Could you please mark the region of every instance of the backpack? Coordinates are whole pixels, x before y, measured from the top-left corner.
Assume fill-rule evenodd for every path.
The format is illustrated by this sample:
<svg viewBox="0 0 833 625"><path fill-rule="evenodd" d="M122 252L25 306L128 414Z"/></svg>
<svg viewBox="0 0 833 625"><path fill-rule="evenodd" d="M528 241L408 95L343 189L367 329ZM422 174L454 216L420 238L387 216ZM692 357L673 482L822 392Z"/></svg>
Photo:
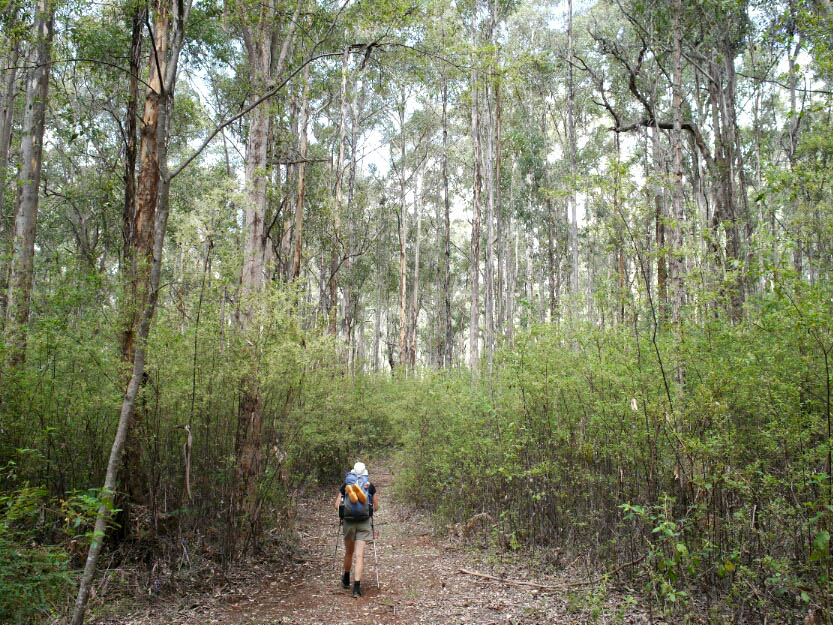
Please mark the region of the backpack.
<svg viewBox="0 0 833 625"><path fill-rule="evenodd" d="M364 521L370 518L372 514L372 495L368 493L369 478L367 475L359 476L351 470L345 477L345 490L346 494L343 498L343 509L344 507L343 519L350 521Z"/></svg>

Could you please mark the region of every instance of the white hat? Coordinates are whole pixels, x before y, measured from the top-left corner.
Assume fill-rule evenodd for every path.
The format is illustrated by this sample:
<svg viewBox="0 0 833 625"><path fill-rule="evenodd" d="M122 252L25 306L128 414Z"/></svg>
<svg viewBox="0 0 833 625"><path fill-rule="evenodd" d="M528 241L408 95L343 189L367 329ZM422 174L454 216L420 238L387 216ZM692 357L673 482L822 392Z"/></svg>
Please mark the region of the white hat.
<svg viewBox="0 0 833 625"><path fill-rule="evenodd" d="M359 461L354 464L353 471L357 476L367 476L368 474L365 464L360 461Z"/></svg>

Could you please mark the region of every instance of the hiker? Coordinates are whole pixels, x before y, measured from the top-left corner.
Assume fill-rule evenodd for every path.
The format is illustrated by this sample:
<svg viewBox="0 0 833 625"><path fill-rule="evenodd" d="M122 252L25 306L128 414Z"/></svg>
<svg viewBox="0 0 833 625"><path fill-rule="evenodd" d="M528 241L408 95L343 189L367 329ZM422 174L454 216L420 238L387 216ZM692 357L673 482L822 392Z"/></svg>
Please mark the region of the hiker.
<svg viewBox="0 0 833 625"><path fill-rule="evenodd" d="M365 543L373 538L371 517L374 511L379 511L379 498L374 485L370 483L366 466L361 462L357 462L347 475L335 500L335 508L339 510L342 521L345 550L343 565L342 588L350 589L350 572L354 552L356 557L353 587L353 597L358 598L362 595L360 585L364 567L364 551Z"/></svg>

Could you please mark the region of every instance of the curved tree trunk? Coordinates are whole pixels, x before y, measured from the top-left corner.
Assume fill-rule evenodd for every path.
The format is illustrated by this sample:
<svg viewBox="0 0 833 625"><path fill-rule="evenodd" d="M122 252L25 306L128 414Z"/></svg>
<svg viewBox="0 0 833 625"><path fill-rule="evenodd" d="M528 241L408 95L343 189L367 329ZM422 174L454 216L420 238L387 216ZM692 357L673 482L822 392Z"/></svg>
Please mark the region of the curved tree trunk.
<svg viewBox="0 0 833 625"><path fill-rule="evenodd" d="M151 55L152 70L157 73L159 92L153 101L157 105L156 120L156 168L153 173L157 179L154 186L157 191L153 196L137 194L137 211L150 211L150 207L138 205L143 199L152 203L153 224L152 251L147 277L147 285L140 292L145 298L133 304L141 313L136 336L132 372L121 407L118 426L110 454L103 488L101 492L102 503L98 511L93 534L71 621L72 625L82 625L99 556L113 505L114 494L123 451L135 410L137 397L144 374L147 340L158 297L164 241L169 211L170 177L167 165L167 146L170 129L170 114L173 110L174 94L179 56L184 40L184 31L191 5L190 1L169 3L165 0L158 0L154 7L154 39L158 50L171 50L164 57L160 54Z"/></svg>

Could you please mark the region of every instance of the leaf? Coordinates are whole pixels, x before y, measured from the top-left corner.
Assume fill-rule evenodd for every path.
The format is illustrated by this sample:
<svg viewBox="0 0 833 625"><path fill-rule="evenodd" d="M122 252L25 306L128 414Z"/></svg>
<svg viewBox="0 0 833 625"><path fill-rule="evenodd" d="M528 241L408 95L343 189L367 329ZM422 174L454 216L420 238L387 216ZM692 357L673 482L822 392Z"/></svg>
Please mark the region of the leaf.
<svg viewBox="0 0 833 625"><path fill-rule="evenodd" d="M827 531L821 531L816 536L813 542L813 550L810 557L810 561L813 562L821 560L825 558L829 552L830 538L830 533Z"/></svg>

